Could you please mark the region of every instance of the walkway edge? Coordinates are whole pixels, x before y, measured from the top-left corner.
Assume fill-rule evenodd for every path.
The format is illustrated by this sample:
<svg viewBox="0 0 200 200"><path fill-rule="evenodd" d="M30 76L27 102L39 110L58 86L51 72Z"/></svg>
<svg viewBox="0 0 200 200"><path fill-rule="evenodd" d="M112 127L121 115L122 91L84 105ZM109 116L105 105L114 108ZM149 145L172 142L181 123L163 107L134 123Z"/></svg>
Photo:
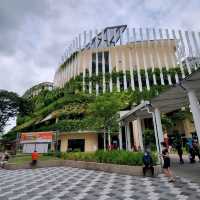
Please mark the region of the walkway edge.
<svg viewBox="0 0 200 200"><path fill-rule="evenodd" d="M41 161L37 164L36 168L56 167L63 166L77 168L89 170L93 170L102 171L106 172L123 174L127 175L138 176L142 176L142 166L134 166L124 165L112 164L104 163L88 162L84 161L64 160L52 160L50 161ZM8 163L5 165L5 169L9 170L26 169L31 169L32 167L28 164L21 165L17 165L13 163ZM156 165L158 166L154 166L155 171L155 175L158 175L160 172L161 174L161 169L160 165Z"/></svg>

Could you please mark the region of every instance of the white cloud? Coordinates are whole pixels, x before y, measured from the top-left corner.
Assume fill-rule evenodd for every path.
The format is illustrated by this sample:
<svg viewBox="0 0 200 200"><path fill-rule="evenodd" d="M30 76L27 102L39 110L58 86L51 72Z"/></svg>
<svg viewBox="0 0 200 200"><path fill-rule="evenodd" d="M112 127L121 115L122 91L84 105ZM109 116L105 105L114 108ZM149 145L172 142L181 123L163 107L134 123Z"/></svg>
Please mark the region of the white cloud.
<svg viewBox="0 0 200 200"><path fill-rule="evenodd" d="M53 80L54 73L57 68L61 55L63 54L67 44L79 33L89 29L101 29L106 26L126 24L132 27L155 27L193 29L199 29L200 25L200 0L169 0L165 1L161 0L74 0L61 0L57 1L53 0L1 0L0 7L0 88L15 91L21 95L30 87L40 82Z"/></svg>
<svg viewBox="0 0 200 200"><path fill-rule="evenodd" d="M24 0L18 1L1 0L0 9L0 64L0 88L16 91L21 94L29 87L39 82L46 81L52 81L56 69L61 56L70 40L79 33L89 29L95 30L96 28L100 29L106 26L122 24L127 24L133 27L162 27L190 29L199 29L200 25L200 4L199 0L193 0L189 1L183 0L170 0L166 1L160 0L129 0L125 1L121 0L61 0L57 1L53 0L32 0L28 1Z"/></svg>

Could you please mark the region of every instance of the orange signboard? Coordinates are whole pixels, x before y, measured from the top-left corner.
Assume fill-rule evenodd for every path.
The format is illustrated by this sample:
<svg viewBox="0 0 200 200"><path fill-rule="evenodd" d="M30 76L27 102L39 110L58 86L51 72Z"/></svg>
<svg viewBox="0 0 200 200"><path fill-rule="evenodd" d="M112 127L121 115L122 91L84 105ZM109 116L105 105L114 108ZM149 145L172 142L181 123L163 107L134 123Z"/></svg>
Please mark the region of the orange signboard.
<svg viewBox="0 0 200 200"><path fill-rule="evenodd" d="M26 133L21 133L20 142L21 143L29 143L44 142L52 142L52 140L53 132L28 132Z"/></svg>

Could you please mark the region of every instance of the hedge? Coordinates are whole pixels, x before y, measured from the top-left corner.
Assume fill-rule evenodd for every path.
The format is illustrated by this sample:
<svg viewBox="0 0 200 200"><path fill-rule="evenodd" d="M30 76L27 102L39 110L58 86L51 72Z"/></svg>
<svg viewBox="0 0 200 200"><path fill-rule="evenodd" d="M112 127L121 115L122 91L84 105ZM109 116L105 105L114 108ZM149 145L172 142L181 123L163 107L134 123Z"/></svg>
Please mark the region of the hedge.
<svg viewBox="0 0 200 200"><path fill-rule="evenodd" d="M130 152L118 150L107 151L99 150L100 151L92 152L73 152L61 153L56 156L60 157L66 160L70 160L87 161L101 163L107 163L125 165L130 165L139 166L143 165L143 158L144 154L141 152ZM157 157L155 153L152 153L153 162L154 166L157 162Z"/></svg>

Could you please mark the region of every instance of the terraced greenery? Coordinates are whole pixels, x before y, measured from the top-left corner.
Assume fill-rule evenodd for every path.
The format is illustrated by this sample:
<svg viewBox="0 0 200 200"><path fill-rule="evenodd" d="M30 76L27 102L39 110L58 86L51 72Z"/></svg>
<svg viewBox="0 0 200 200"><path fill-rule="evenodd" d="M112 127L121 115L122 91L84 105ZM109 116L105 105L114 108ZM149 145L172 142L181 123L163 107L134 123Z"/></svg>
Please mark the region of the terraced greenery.
<svg viewBox="0 0 200 200"><path fill-rule="evenodd" d="M115 90L116 78L123 79L123 72L119 72L113 71L111 74L107 73L105 75L107 82L112 77L114 89L112 93L101 94L97 97L94 92L94 94L90 94L82 92L82 87L83 79L82 74L71 80L66 84L64 88L58 89L51 91L42 91L39 95L32 98L31 100L34 108L32 112L27 115L22 116L18 116L17 121L17 126L5 137L15 137L17 132L25 131L50 130L70 131L89 130L96 130L96 126L94 126L95 116L91 113L89 109L92 106L90 105L95 103L97 98L103 97L105 101L110 99L115 98L119 101L119 109L122 110L131 108L133 104L139 104L143 100L147 100L157 95L168 87L167 85L153 85L153 74L155 74L158 82L160 78L160 69L156 68L155 67L154 72L152 70L148 70L148 74L151 85L151 89L149 91L145 86L142 92L140 92L136 84L135 92L130 89L130 84L127 91L121 91L120 93ZM167 75L170 74L174 82L175 78L175 74L178 74L179 78L181 78L181 72L179 67L171 69L168 71L163 68L162 70L165 82L167 82ZM92 81L94 86L97 83L102 84L102 73L97 76L94 75L90 78L86 72L85 82L86 86ZM145 80L145 71L141 69L141 77L144 86ZM130 83L130 72L126 70L126 78ZM134 77L137 81L137 72L133 71ZM43 121L42 120L49 115L49 120Z"/></svg>

